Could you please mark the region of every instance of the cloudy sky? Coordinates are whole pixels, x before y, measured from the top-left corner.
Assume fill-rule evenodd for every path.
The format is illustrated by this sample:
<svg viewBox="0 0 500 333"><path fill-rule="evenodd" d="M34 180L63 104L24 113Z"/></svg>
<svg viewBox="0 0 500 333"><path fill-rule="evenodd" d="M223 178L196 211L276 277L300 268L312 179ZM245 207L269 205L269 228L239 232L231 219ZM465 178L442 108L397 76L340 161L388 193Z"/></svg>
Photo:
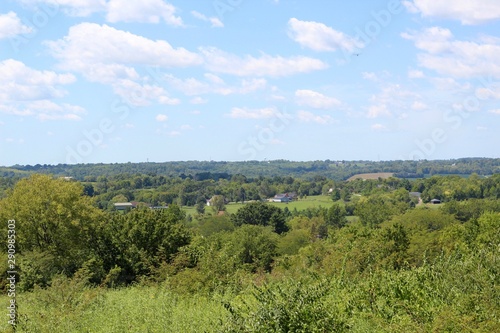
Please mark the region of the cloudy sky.
<svg viewBox="0 0 500 333"><path fill-rule="evenodd" d="M500 2L496 0L360 0L356 1L208 0L3 0L0 6L0 165L193 160L346 160L443 159L463 157L500 157Z"/></svg>

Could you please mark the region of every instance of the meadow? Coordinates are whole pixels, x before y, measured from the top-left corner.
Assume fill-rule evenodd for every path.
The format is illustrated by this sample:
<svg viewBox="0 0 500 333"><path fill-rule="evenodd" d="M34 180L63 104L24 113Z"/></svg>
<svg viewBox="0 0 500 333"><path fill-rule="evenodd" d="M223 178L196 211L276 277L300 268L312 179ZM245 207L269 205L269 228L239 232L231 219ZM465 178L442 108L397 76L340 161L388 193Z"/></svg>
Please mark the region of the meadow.
<svg viewBox="0 0 500 333"><path fill-rule="evenodd" d="M295 209L300 211L309 208L329 207L332 203L332 200L330 196L322 195L318 195L314 196L309 196L287 203L270 202L269 204L283 209L286 207L291 211ZM236 203L232 202L226 205L226 212L232 214L236 213L239 209L246 204L240 202ZM191 206L183 206L182 209L189 215L193 216L197 214L195 207ZM205 210L207 212L211 212L212 208L206 205Z"/></svg>

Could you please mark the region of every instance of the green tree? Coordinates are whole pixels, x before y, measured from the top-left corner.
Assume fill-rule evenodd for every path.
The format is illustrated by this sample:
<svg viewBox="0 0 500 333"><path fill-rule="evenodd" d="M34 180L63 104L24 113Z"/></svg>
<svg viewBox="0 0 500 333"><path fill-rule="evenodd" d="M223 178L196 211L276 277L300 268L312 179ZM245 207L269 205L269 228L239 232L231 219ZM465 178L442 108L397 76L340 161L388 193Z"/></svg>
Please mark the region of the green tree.
<svg viewBox="0 0 500 333"><path fill-rule="evenodd" d="M366 226L373 228L377 227L378 225L387 220L394 214L393 210L389 203L388 203L380 196L370 196L369 198L362 200L357 203L355 210L355 214L360 217L361 223Z"/></svg>
<svg viewBox="0 0 500 333"><path fill-rule="evenodd" d="M162 263L171 261L173 255L183 246L190 244L191 234L184 223L186 216L179 206L172 204L167 209L159 210L153 210L145 208L135 209L127 214L114 214L106 230L108 239L112 242L111 249L117 256L114 263L124 269L127 281L132 281L138 276L151 274L154 269L159 267Z"/></svg>
<svg viewBox="0 0 500 333"><path fill-rule="evenodd" d="M7 197L0 201L0 217L3 221L16 220L16 250L21 259L24 254L32 258L43 257L45 262L45 267L51 266L50 272L63 272L69 275L73 273L87 260L92 257L93 251L92 245L97 224L104 220L104 214L92 204L92 199L83 193L83 187L80 183L68 181L48 175L35 174L30 177L19 181L9 193ZM40 276L38 283L44 284L50 281L51 276ZM37 273L44 275L41 271Z"/></svg>
<svg viewBox="0 0 500 333"><path fill-rule="evenodd" d="M265 226L272 226L275 232L279 234L286 232L288 228L285 223L285 217L283 211L279 208L275 206L260 202L256 202L247 204L241 208L234 214L230 217L235 225L240 226L246 224Z"/></svg>
<svg viewBox="0 0 500 333"><path fill-rule="evenodd" d="M344 226L347 222L346 217L347 213L344 205L338 203L334 203L328 210L325 210L324 219L327 225L339 228Z"/></svg>
<svg viewBox="0 0 500 333"><path fill-rule="evenodd" d="M211 198L210 202L211 206L215 213L217 213L221 211L225 211L225 200L224 196L220 195L215 195Z"/></svg>
<svg viewBox="0 0 500 333"><path fill-rule="evenodd" d="M206 204L204 199L202 198L200 201L199 199L195 207L198 214L204 214L205 212L205 206Z"/></svg>

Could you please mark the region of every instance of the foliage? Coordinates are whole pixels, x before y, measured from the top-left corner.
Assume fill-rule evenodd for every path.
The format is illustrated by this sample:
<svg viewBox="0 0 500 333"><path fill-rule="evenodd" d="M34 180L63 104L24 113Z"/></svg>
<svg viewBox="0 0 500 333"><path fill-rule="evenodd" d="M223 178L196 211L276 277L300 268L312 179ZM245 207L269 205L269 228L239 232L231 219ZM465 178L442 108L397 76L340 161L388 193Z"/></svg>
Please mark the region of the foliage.
<svg viewBox="0 0 500 333"><path fill-rule="evenodd" d="M231 314L231 318L224 332L339 332L346 331L346 326L338 312L336 302L333 298L331 284L326 280L317 281L305 279L300 281L286 280L276 284L271 284L260 287L254 287L251 293L253 299L246 299L240 305L236 302L224 304Z"/></svg>
<svg viewBox="0 0 500 333"><path fill-rule="evenodd" d="M275 232L279 234L286 232L288 228L285 223L285 217L283 212L280 208L261 202L253 202L255 203L250 203L239 209L236 214L232 215L231 219L235 225L240 226L244 224L267 226L272 226Z"/></svg>
<svg viewBox="0 0 500 333"><path fill-rule="evenodd" d="M87 179L94 191L80 183L39 175L19 180L0 202L0 217L5 220L15 218L19 241L16 264L20 273L18 301L18 332L410 332L491 332L497 330L500 310L499 278L500 214L496 193L500 179L496 174L487 178L433 177L412 182L394 178L346 182L334 181L318 176L305 180L285 176L252 178L239 175L209 173L194 177L161 178L155 175L127 175ZM348 195L350 201L321 202L325 207L302 201L304 205L282 210L278 205L262 203L234 204L224 215L196 214L191 222L182 208L169 202L169 209L136 208L124 213L96 209L92 201L111 202L140 196L154 200L201 201L214 195L239 198L276 192L326 193L333 187ZM445 205L411 205L409 190L443 195ZM10 330L3 321L0 331ZM127 186L142 187L132 191ZM0 267L6 271L5 261Z"/></svg>

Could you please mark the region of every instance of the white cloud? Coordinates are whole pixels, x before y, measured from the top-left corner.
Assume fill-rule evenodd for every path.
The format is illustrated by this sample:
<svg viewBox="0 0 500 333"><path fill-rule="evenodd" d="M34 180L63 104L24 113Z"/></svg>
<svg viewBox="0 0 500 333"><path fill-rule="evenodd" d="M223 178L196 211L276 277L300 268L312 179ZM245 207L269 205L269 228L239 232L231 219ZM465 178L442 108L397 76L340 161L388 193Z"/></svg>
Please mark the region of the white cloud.
<svg viewBox="0 0 500 333"><path fill-rule="evenodd" d="M378 78L376 74L372 72L362 72L362 75L363 79L371 81L378 81Z"/></svg>
<svg viewBox="0 0 500 333"><path fill-rule="evenodd" d="M418 111L427 109L429 107L426 104L420 101L416 101L412 103L411 108L411 109L416 110Z"/></svg>
<svg viewBox="0 0 500 333"><path fill-rule="evenodd" d="M172 131L168 133L169 136L174 137L181 135L181 132L179 131Z"/></svg>
<svg viewBox="0 0 500 333"><path fill-rule="evenodd" d="M107 22L113 23L125 22L158 23L163 20L167 24L175 26L183 26L183 22L181 18L176 15L176 8L172 5L162 0L143 0L139 1L119 0L18 0L26 5L30 8L34 8L38 4L45 4L53 7L55 11L61 9L66 14L70 16L87 17L95 13L104 13Z"/></svg>
<svg viewBox="0 0 500 333"><path fill-rule="evenodd" d="M271 107L259 109L255 109L241 108L235 107L231 109L231 111L227 116L231 118L248 119L260 119L271 118L277 116L278 112L276 109Z"/></svg>
<svg viewBox="0 0 500 333"><path fill-rule="evenodd" d="M381 124L377 123L378 124L373 124L371 127L372 130L377 131L387 131L387 127Z"/></svg>
<svg viewBox="0 0 500 333"><path fill-rule="evenodd" d="M421 99L417 93L405 89L398 84L391 84L382 88L381 92L371 96L369 100L371 104L368 108L367 118L387 117L403 113L408 110L412 109L412 106L419 106L419 104L414 104Z"/></svg>
<svg viewBox="0 0 500 333"><path fill-rule="evenodd" d="M107 26L93 23L81 23L70 28L69 33L62 39L46 43L54 56L59 60L62 68L80 72L90 77L99 76L105 78L109 76L116 77L137 78L137 73L132 69L124 65L132 65L156 66L165 67L185 67L198 65L203 62L200 56L183 48L174 48L167 41L161 40L154 41L141 36ZM107 71L103 74L99 74L102 69Z"/></svg>
<svg viewBox="0 0 500 333"><path fill-rule="evenodd" d="M425 78L425 76L423 72L419 70L409 70L408 73L408 78L413 79Z"/></svg>
<svg viewBox="0 0 500 333"><path fill-rule="evenodd" d="M331 116L327 115L319 116L321 115L316 115L310 112L301 110L297 112L297 118L299 121L306 122L312 122L320 124L329 124L334 122L333 118Z"/></svg>
<svg viewBox="0 0 500 333"><path fill-rule="evenodd" d="M46 43L54 57L59 60L58 68L79 73L84 76L87 80L111 85L116 93L135 105L148 105L152 100L162 104L174 105L179 103L179 100L170 98L167 93L162 87L150 83L152 77L141 77L134 66L186 67L199 65L203 61L200 56L183 48L174 48L168 42L161 40L154 41L134 34L107 26L90 23L83 23L72 27L64 38L56 41L51 41Z"/></svg>
<svg viewBox="0 0 500 333"><path fill-rule="evenodd" d="M0 101L28 101L32 100L58 98L66 95L65 91L60 88L60 86L73 83L77 79L71 74L58 74L52 71L40 71L28 67L22 62L12 59L8 59L0 62L0 89Z"/></svg>
<svg viewBox="0 0 500 333"><path fill-rule="evenodd" d="M388 106L385 104L381 104L379 105L371 105L368 109L368 113L367 117L370 118L377 118L383 116L390 116L393 114L388 110Z"/></svg>
<svg viewBox="0 0 500 333"><path fill-rule="evenodd" d="M53 102L46 100L41 100L43 101L38 101L27 104L25 111L26 112L37 116L38 119L43 120L80 120L82 119L80 115L86 113L85 109L81 107L68 104L65 103L61 104L57 104Z"/></svg>
<svg viewBox="0 0 500 333"><path fill-rule="evenodd" d="M495 37L488 36L484 36L474 41L470 41L456 40L450 30L438 27L432 27L419 32L403 33L401 37L414 41L416 47L425 52L418 55L419 65L425 68L431 69L441 74L455 78L472 78L480 76L487 76L500 77L500 39Z"/></svg>
<svg viewBox="0 0 500 333"><path fill-rule="evenodd" d="M301 73L308 73L313 71L326 69L328 65L320 60L308 57L300 56L287 57L275 56L264 54L257 58L249 55L242 57L228 53L214 47L199 48L205 58L206 66L212 72L229 74L239 76L259 76L284 77Z"/></svg>
<svg viewBox="0 0 500 333"><path fill-rule="evenodd" d="M204 74L205 82L194 78L183 79L177 78L170 74L165 75L164 78L171 86L189 96L213 93L226 96L232 94L246 94L263 89L267 86L267 81L261 78L247 79L242 79L238 85L229 85L220 77L210 73Z"/></svg>
<svg viewBox="0 0 500 333"><path fill-rule="evenodd" d="M500 109L495 109L493 110L488 111L493 114L500 115Z"/></svg>
<svg viewBox="0 0 500 333"><path fill-rule="evenodd" d="M500 19L500 3L496 0L483 0L479 1L463 0L456 0L452 1L446 0L415 0L411 1L403 1L403 4L407 7L410 12L419 13L425 17L434 17L457 20L461 21L462 24L467 25L476 25Z"/></svg>
<svg viewBox="0 0 500 333"><path fill-rule="evenodd" d="M500 83L492 83L494 84L490 84L486 89L485 87L477 88L475 94L477 97L484 100L489 99L500 99Z"/></svg>
<svg viewBox="0 0 500 333"><path fill-rule="evenodd" d="M222 21L219 18L215 17L208 17L196 11L191 11L191 14L196 18L206 22L210 22L212 27L224 27L224 25Z"/></svg>
<svg viewBox="0 0 500 333"><path fill-rule="evenodd" d="M0 98L0 112L22 116L33 116L41 120L53 120L57 119L80 120L85 111L83 108L64 103L58 104L53 101L66 95L66 91L61 87L75 82L75 77L70 74L58 74L52 71L41 71L27 67L24 63L12 59L8 59L0 62Z"/></svg>
<svg viewBox="0 0 500 333"><path fill-rule="evenodd" d="M183 125L179 128L184 131L188 130L192 130L193 129L191 125L186 124L184 125Z"/></svg>
<svg viewBox="0 0 500 333"><path fill-rule="evenodd" d="M135 22L158 23L162 20L166 23L175 26L183 26L183 22L181 18L175 15L176 11L174 6L161 0L143 0L139 1L121 0L110 0L107 5L107 11L106 18L108 22Z"/></svg>
<svg viewBox="0 0 500 333"><path fill-rule="evenodd" d="M198 105L200 104L204 104L208 103L208 100L204 99L203 98L198 96L199 97L196 97L190 100L190 103L193 104Z"/></svg>
<svg viewBox="0 0 500 333"><path fill-rule="evenodd" d="M461 84L456 80L452 78L440 77L432 77L434 78L430 78L430 82L434 85L436 89L440 90L451 91L449 90L463 91L467 90L471 87L469 83L465 83Z"/></svg>
<svg viewBox="0 0 500 333"><path fill-rule="evenodd" d="M102 12L106 10L106 0L17 0L30 8L35 8L39 4L43 4L49 6L51 6L53 10L57 10L61 9L64 13L70 16L85 17L98 12Z"/></svg>
<svg viewBox="0 0 500 333"><path fill-rule="evenodd" d="M354 38L321 23L312 21L301 21L295 18L292 18L288 21L289 37L302 46L317 51L333 51L340 50L351 53L364 47L364 44L360 41Z"/></svg>
<svg viewBox="0 0 500 333"><path fill-rule="evenodd" d="M326 96L318 92L310 90L297 90L295 93L296 100L298 105L305 106L317 109L331 109L340 105L342 105L340 101L334 98Z"/></svg>
<svg viewBox="0 0 500 333"><path fill-rule="evenodd" d="M155 117L156 121L160 122L164 122L168 120L168 116L163 114L159 114Z"/></svg>
<svg viewBox="0 0 500 333"><path fill-rule="evenodd" d="M11 11L6 14L0 14L0 40L13 37L17 35L24 34L28 34L33 31L31 28L23 24L19 18L16 13Z"/></svg>

